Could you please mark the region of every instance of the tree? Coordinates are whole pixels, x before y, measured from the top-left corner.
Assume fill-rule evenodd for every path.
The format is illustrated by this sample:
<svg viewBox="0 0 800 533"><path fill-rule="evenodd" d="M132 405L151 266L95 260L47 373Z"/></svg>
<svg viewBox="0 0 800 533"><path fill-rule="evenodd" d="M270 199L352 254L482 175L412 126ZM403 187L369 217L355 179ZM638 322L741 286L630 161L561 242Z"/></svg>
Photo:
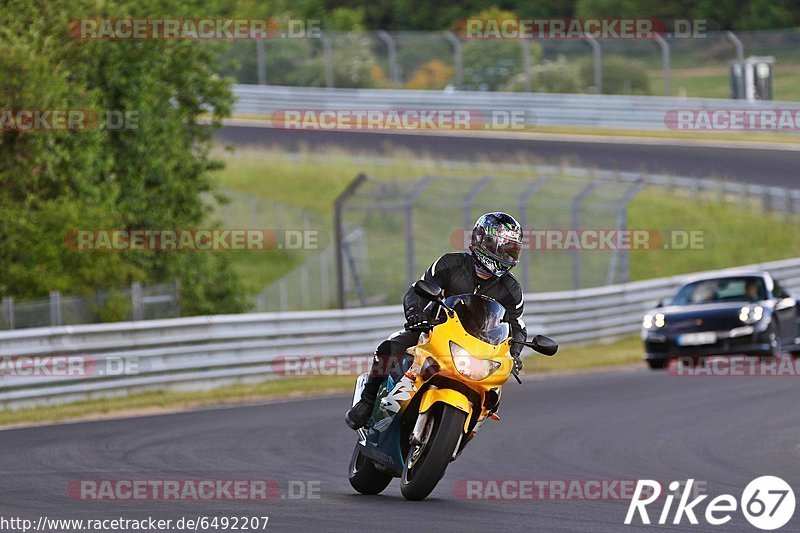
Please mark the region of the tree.
<svg viewBox="0 0 800 533"><path fill-rule="evenodd" d="M211 172L221 166L210 154L213 129L230 113L232 98L228 81L215 74L221 45L187 40L89 40L70 37L66 28L77 13L106 18L146 17L197 18L199 13L219 13L218 4L194 0L176 4L162 0L113 0L100 4L91 0L4 0L3 12L14 13L0 29L0 97L14 109L82 109L102 115L107 109L138 115L137 129L122 131L95 129L88 131L1 132L0 142L0 294L22 298L39 297L54 289L77 293L138 281L152 283L180 279L184 293L183 308L188 314L241 310L246 302L224 255L192 252L76 252L64 244L65 234L71 229L172 229L208 225L208 209L201 195L214 191Z"/></svg>

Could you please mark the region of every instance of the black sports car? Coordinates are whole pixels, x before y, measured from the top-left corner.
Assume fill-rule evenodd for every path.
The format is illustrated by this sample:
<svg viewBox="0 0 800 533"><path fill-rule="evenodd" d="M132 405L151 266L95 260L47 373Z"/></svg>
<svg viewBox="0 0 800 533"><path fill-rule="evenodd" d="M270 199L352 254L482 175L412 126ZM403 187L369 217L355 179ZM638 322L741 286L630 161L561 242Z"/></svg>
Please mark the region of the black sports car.
<svg viewBox="0 0 800 533"><path fill-rule="evenodd" d="M696 360L715 355L756 355L769 356L787 352L800 354L800 303L781 287L778 281L765 271L744 271L713 277L697 277L683 285L672 299L650 311L643 317L642 336L645 347L645 359L651 369L663 369L671 357L692 357Z"/></svg>

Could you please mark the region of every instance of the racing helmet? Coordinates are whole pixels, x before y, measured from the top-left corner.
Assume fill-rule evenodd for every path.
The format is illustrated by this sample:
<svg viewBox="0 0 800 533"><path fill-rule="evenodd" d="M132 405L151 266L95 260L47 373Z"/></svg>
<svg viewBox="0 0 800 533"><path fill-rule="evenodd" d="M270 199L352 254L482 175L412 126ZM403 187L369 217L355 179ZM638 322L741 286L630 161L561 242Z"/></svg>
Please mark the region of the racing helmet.
<svg viewBox="0 0 800 533"><path fill-rule="evenodd" d="M518 262L522 246L522 230L518 222L511 216L502 212L492 212L485 214L478 218L472 231L470 249L475 262L477 272L486 275L502 276L509 272Z"/></svg>

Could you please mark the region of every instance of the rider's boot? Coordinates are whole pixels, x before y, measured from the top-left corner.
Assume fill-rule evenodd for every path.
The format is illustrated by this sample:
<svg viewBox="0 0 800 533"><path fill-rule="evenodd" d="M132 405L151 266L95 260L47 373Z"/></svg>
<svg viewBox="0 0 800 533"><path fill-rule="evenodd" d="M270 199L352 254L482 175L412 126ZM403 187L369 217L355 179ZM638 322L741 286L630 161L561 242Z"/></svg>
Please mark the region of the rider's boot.
<svg viewBox="0 0 800 533"><path fill-rule="evenodd" d="M385 378L371 373L362 391L361 398L345 415L345 422L352 430L357 430L365 425L369 419L372 413L376 399L378 389Z"/></svg>

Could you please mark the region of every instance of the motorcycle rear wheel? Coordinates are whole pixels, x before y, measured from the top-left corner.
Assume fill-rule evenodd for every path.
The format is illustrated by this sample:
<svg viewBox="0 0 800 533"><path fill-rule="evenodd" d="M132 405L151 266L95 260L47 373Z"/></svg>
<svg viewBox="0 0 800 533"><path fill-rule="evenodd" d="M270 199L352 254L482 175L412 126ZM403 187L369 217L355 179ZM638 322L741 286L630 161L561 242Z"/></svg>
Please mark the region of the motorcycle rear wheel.
<svg viewBox="0 0 800 533"><path fill-rule="evenodd" d="M356 444L349 468L349 480L352 487L358 492L362 494L375 495L380 493L386 488L393 478L392 476L382 473L376 469L371 459L361 453L362 446Z"/></svg>
<svg viewBox="0 0 800 533"><path fill-rule="evenodd" d="M401 491L404 497L409 500L421 500L427 497L434 489L443 476L448 465L451 461L462 434L467 414L450 405L444 404L432 414L429 423L434 425L427 440L419 446L412 446L408 454L401 478Z"/></svg>

